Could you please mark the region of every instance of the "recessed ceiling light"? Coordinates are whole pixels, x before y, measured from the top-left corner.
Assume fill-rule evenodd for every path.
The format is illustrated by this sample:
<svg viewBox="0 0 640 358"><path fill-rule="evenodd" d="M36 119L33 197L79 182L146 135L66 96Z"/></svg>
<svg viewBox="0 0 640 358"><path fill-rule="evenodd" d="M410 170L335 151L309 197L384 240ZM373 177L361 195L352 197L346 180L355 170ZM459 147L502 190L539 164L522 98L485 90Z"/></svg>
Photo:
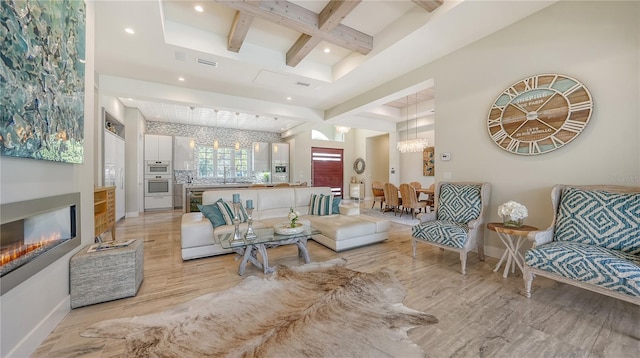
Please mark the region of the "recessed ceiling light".
<svg viewBox="0 0 640 358"><path fill-rule="evenodd" d="M324 53L330 53L331 51L331 49L329 48L325 48L324 51Z"/></svg>
<svg viewBox="0 0 640 358"><path fill-rule="evenodd" d="M178 80L181 81L185 81L185 78L183 77L178 77Z"/></svg>
<svg viewBox="0 0 640 358"><path fill-rule="evenodd" d="M204 10L202 6L201 5L197 5L193 8L198 12L203 12Z"/></svg>
<svg viewBox="0 0 640 358"><path fill-rule="evenodd" d="M289 95L287 98L286 96L286 100L291 101L292 99L291 95L290 97Z"/></svg>
<svg viewBox="0 0 640 358"><path fill-rule="evenodd" d="M135 34L135 31L131 28L125 28L125 32L129 33L130 34Z"/></svg>

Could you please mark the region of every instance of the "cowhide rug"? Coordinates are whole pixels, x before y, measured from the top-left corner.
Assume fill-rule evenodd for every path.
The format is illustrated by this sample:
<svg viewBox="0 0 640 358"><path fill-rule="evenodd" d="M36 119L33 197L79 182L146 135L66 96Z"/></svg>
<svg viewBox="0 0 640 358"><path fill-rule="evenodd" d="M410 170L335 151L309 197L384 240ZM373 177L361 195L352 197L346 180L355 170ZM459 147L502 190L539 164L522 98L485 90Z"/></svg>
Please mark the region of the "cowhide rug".
<svg viewBox="0 0 640 358"><path fill-rule="evenodd" d="M408 339L407 331L418 325L438 323L437 317L407 308L401 303L406 294L399 280L388 269L366 274L345 268L346 260L336 259L322 263L312 263L293 268L279 267L273 275L264 278L250 276L237 285L225 291L207 294L160 313L103 321L93 325L80 334L85 337L125 338L128 357L160 356L165 357L223 356L302 357L357 357L392 356L399 357L424 356L424 351Z"/></svg>

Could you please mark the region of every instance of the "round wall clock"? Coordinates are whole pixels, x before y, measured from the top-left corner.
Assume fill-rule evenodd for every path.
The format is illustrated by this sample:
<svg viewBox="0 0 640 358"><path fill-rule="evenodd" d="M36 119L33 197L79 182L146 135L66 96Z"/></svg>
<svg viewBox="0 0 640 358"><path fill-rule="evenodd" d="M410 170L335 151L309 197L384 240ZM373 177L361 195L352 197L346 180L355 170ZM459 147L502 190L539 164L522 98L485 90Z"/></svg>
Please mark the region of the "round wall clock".
<svg viewBox="0 0 640 358"><path fill-rule="evenodd" d="M514 84L502 92L492 105L488 116L487 127L492 140L501 148L515 154L524 155L536 155L550 152L567 144L576 138L588 124L593 108L593 104L591 95L585 86L577 80L567 76L555 74L541 74L524 79Z"/></svg>

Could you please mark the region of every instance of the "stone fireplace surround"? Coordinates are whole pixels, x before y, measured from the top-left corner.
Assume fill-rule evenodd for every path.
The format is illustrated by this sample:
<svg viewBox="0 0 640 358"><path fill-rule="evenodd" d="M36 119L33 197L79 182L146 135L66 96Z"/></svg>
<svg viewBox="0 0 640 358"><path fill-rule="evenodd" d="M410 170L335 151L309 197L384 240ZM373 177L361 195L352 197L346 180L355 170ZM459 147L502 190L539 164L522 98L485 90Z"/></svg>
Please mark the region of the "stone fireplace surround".
<svg viewBox="0 0 640 358"><path fill-rule="evenodd" d="M63 208L75 206L75 218L70 219L75 223L75 236L50 249L34 258L28 262L3 276L0 282L0 291L2 295L14 288L62 257L81 244L81 216L80 193L71 193L56 196L41 198L18 202L2 204L0 208L1 215L0 222L2 225L44 213Z"/></svg>

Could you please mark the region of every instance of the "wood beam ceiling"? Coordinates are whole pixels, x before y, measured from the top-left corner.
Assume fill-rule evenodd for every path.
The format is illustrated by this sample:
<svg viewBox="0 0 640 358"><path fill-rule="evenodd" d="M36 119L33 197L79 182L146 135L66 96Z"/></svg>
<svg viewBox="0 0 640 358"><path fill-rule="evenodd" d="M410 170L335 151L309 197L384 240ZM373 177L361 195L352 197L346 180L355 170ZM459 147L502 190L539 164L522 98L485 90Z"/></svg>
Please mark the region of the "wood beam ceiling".
<svg viewBox="0 0 640 358"><path fill-rule="evenodd" d="M330 0L320 13L318 14L303 7L287 1L271 1L249 0L242 1L224 0L214 0L220 4L236 10L235 16L228 37L228 51L239 52L254 19L257 18L277 24L301 33L300 36L286 54L286 65L294 67L301 62L321 41L326 41L364 55L368 54L373 48L373 37L340 23L360 4L362 0ZM416 4L430 12L434 10L442 4L443 0L411 0Z"/></svg>

